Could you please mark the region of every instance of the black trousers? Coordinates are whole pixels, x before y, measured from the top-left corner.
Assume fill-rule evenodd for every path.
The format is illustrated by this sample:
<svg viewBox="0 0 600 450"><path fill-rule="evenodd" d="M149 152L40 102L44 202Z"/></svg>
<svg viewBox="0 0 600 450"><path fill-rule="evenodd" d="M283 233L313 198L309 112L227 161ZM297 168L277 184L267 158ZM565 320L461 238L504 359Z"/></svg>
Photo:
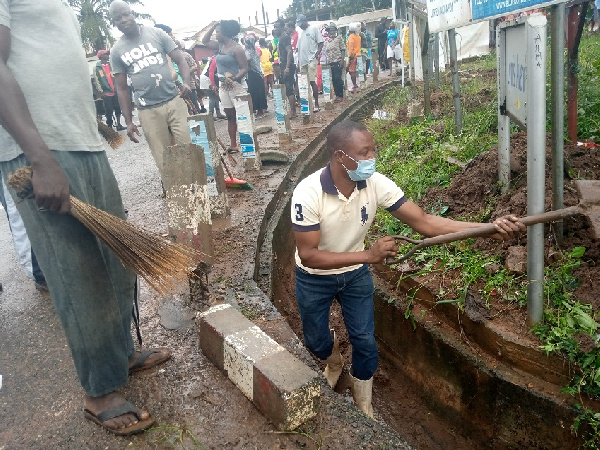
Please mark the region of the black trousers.
<svg viewBox="0 0 600 450"><path fill-rule="evenodd" d="M335 63L330 63L332 81L336 97L343 98L344 91L343 72L341 63L337 62Z"/></svg>
<svg viewBox="0 0 600 450"><path fill-rule="evenodd" d="M378 46L378 56L380 67L384 71L387 67L387 39L379 39Z"/></svg>
<svg viewBox="0 0 600 450"><path fill-rule="evenodd" d="M112 127L113 123L113 112L118 119L121 115L121 111L117 96L116 94L112 96L103 96L104 109L105 109L106 122L108 126Z"/></svg>

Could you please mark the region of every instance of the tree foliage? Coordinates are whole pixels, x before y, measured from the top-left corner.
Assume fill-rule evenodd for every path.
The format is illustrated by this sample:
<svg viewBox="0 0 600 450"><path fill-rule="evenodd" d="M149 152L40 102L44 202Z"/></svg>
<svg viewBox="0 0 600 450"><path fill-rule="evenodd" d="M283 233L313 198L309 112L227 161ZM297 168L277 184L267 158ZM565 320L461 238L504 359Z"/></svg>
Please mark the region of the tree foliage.
<svg viewBox="0 0 600 450"><path fill-rule="evenodd" d="M358 14L374 10L384 9L392 7L392 0L332 0L331 3L334 8L333 14L334 18L337 18L349 15ZM318 9L330 6L329 0L293 0L291 5L286 11L286 17L294 17L298 14L303 13L309 13Z"/></svg>
<svg viewBox="0 0 600 450"><path fill-rule="evenodd" d="M108 12L112 0L67 0L75 12L81 27L81 31L82 41L87 53L94 53L98 50L106 48L108 44L112 44L115 41L111 34L111 24ZM142 0L123 0L132 5L143 6ZM137 17L154 21L149 14L134 13Z"/></svg>

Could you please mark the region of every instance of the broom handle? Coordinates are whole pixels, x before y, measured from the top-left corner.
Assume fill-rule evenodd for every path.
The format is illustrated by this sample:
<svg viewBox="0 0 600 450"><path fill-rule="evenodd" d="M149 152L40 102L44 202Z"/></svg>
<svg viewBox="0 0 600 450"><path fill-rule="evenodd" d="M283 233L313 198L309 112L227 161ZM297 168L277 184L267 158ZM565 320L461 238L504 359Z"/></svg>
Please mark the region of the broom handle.
<svg viewBox="0 0 600 450"><path fill-rule="evenodd" d="M220 152L219 151L219 156L223 165L224 165L226 171L230 179L233 179L233 177L231 173L229 168ZM218 141L221 146L223 146L223 144L219 138L217 138Z"/></svg>
<svg viewBox="0 0 600 450"><path fill-rule="evenodd" d="M237 166L237 162L235 160L227 151L227 149L224 143L217 137L217 140L220 145L225 153L227 154L228 158L234 167Z"/></svg>

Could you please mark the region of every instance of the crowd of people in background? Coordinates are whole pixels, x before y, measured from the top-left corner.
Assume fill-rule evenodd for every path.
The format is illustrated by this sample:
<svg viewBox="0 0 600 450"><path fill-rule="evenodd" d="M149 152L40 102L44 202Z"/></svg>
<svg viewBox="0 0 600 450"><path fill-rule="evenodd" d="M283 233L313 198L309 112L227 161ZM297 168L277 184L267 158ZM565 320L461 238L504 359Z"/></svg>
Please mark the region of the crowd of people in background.
<svg viewBox="0 0 600 450"><path fill-rule="evenodd" d="M290 116L293 120L296 116L296 109L300 104L298 85L298 76L308 76L313 98L313 112L319 112L319 95L323 93L322 67L328 67L331 71L331 80L336 103L344 101L345 79L348 74L351 81L347 91L353 93L359 90L359 71L365 76L373 70L372 53L377 50L379 67L393 75L393 67L408 60L408 53L403 43L408 40L407 29L397 30L394 23L383 17L372 35L365 22L350 23L345 37L333 22L319 26L310 25L304 15L299 14L295 21L280 19L273 24L272 36L259 37L252 32L244 32L237 21L225 20L218 22L204 34L203 44L209 47L214 53L197 61L173 35L171 27L161 24L154 25L169 36L182 54L189 72L189 93L183 98L189 115L207 113L211 114L216 120L227 119L231 140L229 151L235 153L238 149L235 137L237 130L232 98L241 93L250 93L255 119L263 118L268 112L268 98L272 98L275 82L285 86L289 102ZM93 78L93 87L99 119L104 114L108 126L120 131L126 129L121 123L121 112L109 60L111 50L99 50L97 54L98 60ZM180 85L183 81L179 64L167 55L168 66L175 84ZM234 84L221 89L228 72ZM377 40L377 49L373 48L374 36ZM126 80L131 93L131 80ZM224 101L220 91L226 91ZM222 102L224 114L220 112ZM208 99L208 109L204 104ZM243 65L244 73L239 71Z"/></svg>

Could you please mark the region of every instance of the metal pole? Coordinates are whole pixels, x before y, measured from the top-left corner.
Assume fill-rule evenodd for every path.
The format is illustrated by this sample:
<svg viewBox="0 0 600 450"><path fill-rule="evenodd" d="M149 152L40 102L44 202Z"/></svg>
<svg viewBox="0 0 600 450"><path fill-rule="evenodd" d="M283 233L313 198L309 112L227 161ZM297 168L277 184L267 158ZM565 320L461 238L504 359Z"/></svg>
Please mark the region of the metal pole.
<svg viewBox="0 0 600 450"><path fill-rule="evenodd" d="M262 12L263 20L264 30L266 36L267 34L267 21L265 17L265 13L264 2L261 1Z"/></svg>
<svg viewBox="0 0 600 450"><path fill-rule="evenodd" d="M440 66L439 68L440 60L440 56L439 47L440 43L439 38L439 32L435 33L434 46L434 53L433 51L435 66L435 85L436 89L439 89L440 79Z"/></svg>
<svg viewBox="0 0 600 450"><path fill-rule="evenodd" d="M567 97L567 132L569 139L573 142L577 142L578 114L577 100L578 82L578 55L579 45L584 26L585 18L588 7L588 2L570 6L568 17L567 41L568 53L568 74Z"/></svg>
<svg viewBox="0 0 600 450"><path fill-rule="evenodd" d="M453 99L455 111L455 126L456 134L459 135L462 133L462 112L460 98L460 85L458 73L457 55L456 38L455 28L448 31L450 58L450 64L452 73L453 87Z"/></svg>
<svg viewBox="0 0 600 450"><path fill-rule="evenodd" d="M505 192L509 189L510 179L510 119L506 112L506 96L504 87L505 81L504 75L506 75L506 63L505 48L506 46L505 33L499 26L496 31L497 76L498 102L498 174L501 191Z"/></svg>
<svg viewBox="0 0 600 450"><path fill-rule="evenodd" d="M565 42L564 38L565 28L565 4L561 3L552 7L551 20L551 87L552 133L552 163L553 197L552 207L555 210L564 208L564 101L564 54ZM559 221L555 225L557 243L563 244L563 222Z"/></svg>
<svg viewBox="0 0 600 450"><path fill-rule="evenodd" d="M392 19L395 24L397 19L396 12L396 0L392 0Z"/></svg>
<svg viewBox="0 0 600 450"><path fill-rule="evenodd" d="M528 17L526 25L528 29L527 38L527 151L527 209L528 215L538 214L544 212L545 206L545 167L546 121L546 27L547 21L545 15L537 14ZM544 224L528 226L527 243L528 300L528 309L529 319L532 324L540 323L543 319L543 288L544 266Z"/></svg>
<svg viewBox="0 0 600 450"><path fill-rule="evenodd" d="M429 116L431 112L430 80L430 67L431 55L429 51L429 27L427 22L425 28L421 50L421 57L423 69L424 95L424 111L425 117Z"/></svg>
<svg viewBox="0 0 600 450"><path fill-rule="evenodd" d="M409 78L411 82L411 98L414 99L416 90L415 83L415 41L414 37L416 36L415 30L417 17L413 14L411 14L411 19L409 25L409 59L410 57L409 66Z"/></svg>

